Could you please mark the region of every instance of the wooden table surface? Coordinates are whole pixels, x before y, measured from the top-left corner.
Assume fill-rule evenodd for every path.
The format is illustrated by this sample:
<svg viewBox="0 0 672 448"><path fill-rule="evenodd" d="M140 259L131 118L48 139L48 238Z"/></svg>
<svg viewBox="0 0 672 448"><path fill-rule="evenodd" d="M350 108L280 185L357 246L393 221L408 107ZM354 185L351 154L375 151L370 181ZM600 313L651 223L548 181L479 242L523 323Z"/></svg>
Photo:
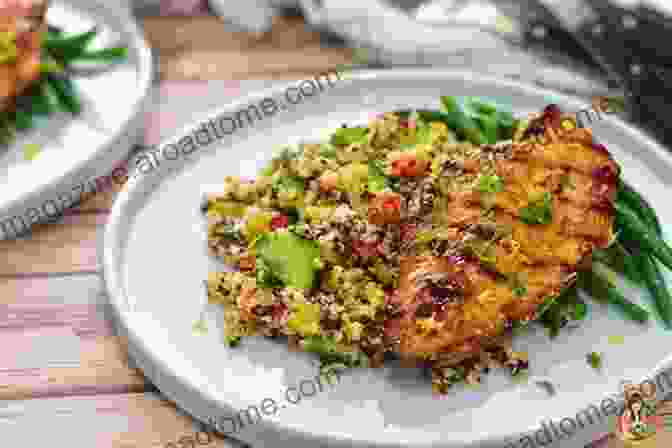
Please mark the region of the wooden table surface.
<svg viewBox="0 0 672 448"><path fill-rule="evenodd" d="M208 446L241 446L235 442L218 438L209 443L193 445L189 440L200 427L158 394L141 373L129 364L123 341L113 330L97 262L97 243L115 196L122 186L116 185L111 189L90 197L57 223L37 227L30 237L15 241L0 241L0 370L0 446L12 446L22 440L22 446L66 446L106 448ZM237 80L262 79L299 79L351 61L352 51L323 47L316 33L307 31L299 19L279 19L271 32L260 36L227 32L217 18L203 17L155 17L143 19L146 36L160 62L160 93L173 96L192 95L200 82L221 80L232 89L232 96L236 95ZM178 124L154 111L147 118L147 143L154 143L165 129ZM180 93L187 80L191 90Z"/></svg>

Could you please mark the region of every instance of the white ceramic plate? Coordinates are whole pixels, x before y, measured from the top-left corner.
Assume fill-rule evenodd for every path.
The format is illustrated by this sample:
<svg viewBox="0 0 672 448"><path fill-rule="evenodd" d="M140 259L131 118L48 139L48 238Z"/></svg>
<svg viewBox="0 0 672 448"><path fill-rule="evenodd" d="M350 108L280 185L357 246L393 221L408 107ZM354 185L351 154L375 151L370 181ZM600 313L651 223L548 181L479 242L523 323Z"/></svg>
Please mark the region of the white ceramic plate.
<svg viewBox="0 0 672 448"><path fill-rule="evenodd" d="M114 165L124 159L142 126L142 120L138 120L146 106L153 74L152 55L127 7L101 0L53 0L47 14L48 23L74 33L90 29L96 23L100 28L100 34L91 46L102 47L121 44L129 47L129 56L127 61L90 76L79 77L76 82L80 88L84 109L80 117L74 118L66 114L58 114L43 120L41 125L26 133L21 133L9 147L0 148L0 239L14 238L37 220L35 212L30 212L30 208L41 209L40 218L54 214L54 206L44 202L51 200L67 206L69 201L64 195L69 194L73 203L80 191L76 186L111 171ZM42 149L33 161L26 158L24 152L25 144L36 143Z"/></svg>
<svg viewBox="0 0 672 448"><path fill-rule="evenodd" d="M518 113L534 112L552 101L574 111L589 105L575 99L511 82L468 73L447 71L395 70L359 73L297 105L289 107L177 160L163 160L154 170L135 176L117 199L105 232L102 254L107 288L123 329L128 332L131 354L159 389L200 420L224 417L270 398L284 404L283 390L316 375L315 357L289 352L283 344L252 337L233 350L222 344L220 312L216 307L206 309L207 334L199 335L192 329L207 301L203 283L209 270L219 267L207 257L204 221L198 208L202 189L221 184L224 175L253 176L279 145L303 139L321 138L343 123L364 122L372 113L411 107L438 108L440 94L485 96L509 105ZM593 304L587 325L562 334L552 343L541 330L516 339L516 348L530 352L531 376L552 379L559 393L551 398L531 382L514 384L503 374L491 373L479 390L458 388L443 398L432 395L429 381L416 370L390 366L376 370L354 371L343 376L339 384L278 412L255 425L247 425L234 436L257 446L287 447L344 446L503 446L504 441L520 438L520 434L538 429L543 420L575 416L579 410L619 392L619 382L624 379L639 380L670 362L668 336L657 321L645 327L623 320L615 310ZM593 126L596 133L624 167L624 175L656 205L663 223L672 221L672 208L666 206L670 189L672 157L644 135L611 116ZM227 116L267 97L282 98L283 88L273 88L204 115L163 143L177 142L208 119ZM600 432L613 429L606 420L580 430L565 446L581 446ZM602 372L593 371L584 360L589 351L603 352L605 361ZM624 336L623 345L610 345L609 336ZM629 291L634 301L649 302L640 292Z"/></svg>

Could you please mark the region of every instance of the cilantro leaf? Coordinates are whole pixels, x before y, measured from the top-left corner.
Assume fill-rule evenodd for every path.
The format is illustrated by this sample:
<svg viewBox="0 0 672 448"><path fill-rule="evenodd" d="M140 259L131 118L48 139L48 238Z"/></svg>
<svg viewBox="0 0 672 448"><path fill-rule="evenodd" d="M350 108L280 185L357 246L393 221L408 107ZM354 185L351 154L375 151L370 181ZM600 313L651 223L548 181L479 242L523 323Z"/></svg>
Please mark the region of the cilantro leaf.
<svg viewBox="0 0 672 448"><path fill-rule="evenodd" d="M519 213L522 221L528 224L550 224L552 221L552 196L550 192L546 192L538 199L531 201L529 205L521 209Z"/></svg>
<svg viewBox="0 0 672 448"><path fill-rule="evenodd" d="M362 127L355 127L353 128L341 128L337 129L331 137L331 143L335 145L347 145L355 143L365 143L368 133L368 128Z"/></svg>

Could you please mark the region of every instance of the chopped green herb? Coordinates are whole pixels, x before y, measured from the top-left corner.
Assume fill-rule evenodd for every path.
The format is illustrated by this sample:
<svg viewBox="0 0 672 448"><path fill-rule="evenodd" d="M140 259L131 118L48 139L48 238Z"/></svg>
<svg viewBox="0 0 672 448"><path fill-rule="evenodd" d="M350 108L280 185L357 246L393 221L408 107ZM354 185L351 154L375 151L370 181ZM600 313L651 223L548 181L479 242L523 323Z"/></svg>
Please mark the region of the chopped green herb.
<svg viewBox="0 0 672 448"><path fill-rule="evenodd" d="M452 383L457 383L463 381L466 377L466 372L464 366L457 366L457 367L445 369L445 373L446 379Z"/></svg>
<svg viewBox="0 0 672 448"><path fill-rule="evenodd" d="M280 192L282 191L292 193L300 193L305 191L305 184L304 179L296 176L282 176L277 179L273 184L273 190L276 192Z"/></svg>
<svg viewBox="0 0 672 448"><path fill-rule="evenodd" d="M262 257L257 256L255 261L256 281L258 287L263 288L275 288L282 287L282 281L276 276L271 268Z"/></svg>
<svg viewBox="0 0 672 448"><path fill-rule="evenodd" d="M538 319L542 318L555 302L558 298L560 296L550 296L545 298L544 302L538 307L536 315Z"/></svg>
<svg viewBox="0 0 672 448"><path fill-rule="evenodd" d="M221 224L216 226L213 233L224 238L225 239L242 241L243 237L239 229L234 226L235 225L229 224Z"/></svg>
<svg viewBox="0 0 672 448"><path fill-rule="evenodd" d="M289 224L291 226L295 226L304 223L304 213L305 213L303 208L297 208L293 207L285 210L285 214L288 218Z"/></svg>
<svg viewBox="0 0 672 448"><path fill-rule="evenodd" d="M330 159L335 159L337 156L337 151L335 147L333 145L329 144L324 144L320 145L320 151L319 153L320 157Z"/></svg>
<svg viewBox="0 0 672 448"><path fill-rule="evenodd" d="M586 358L589 365L594 369L599 369L602 365L602 356L600 353L594 352L590 352L592 353L587 354Z"/></svg>
<svg viewBox="0 0 672 448"><path fill-rule="evenodd" d="M358 351L339 351L338 346L333 337L323 336L310 336L305 338L302 342L303 347L305 351L316 353L320 355L321 365L321 370L326 370L336 367L340 368L361 367L368 367L369 360L365 353Z"/></svg>
<svg viewBox="0 0 672 448"><path fill-rule="evenodd" d="M349 145L355 143L362 143L366 142L367 137L368 133L368 128L362 127L356 127L352 128L340 128L332 135L331 139L331 143L335 145Z"/></svg>
<svg viewBox="0 0 672 448"><path fill-rule="evenodd" d="M586 303L582 302L577 302L574 306L572 316L574 320L582 320L586 317L588 309Z"/></svg>
<svg viewBox="0 0 672 448"><path fill-rule="evenodd" d="M380 160L370 160L368 164L368 191L372 193L387 191L398 192L399 190L400 178L395 176L390 176L385 173L385 163Z"/></svg>
<svg viewBox="0 0 672 448"><path fill-rule="evenodd" d="M240 336L227 336L225 337L225 341L230 347L234 347L240 344L241 338Z"/></svg>
<svg viewBox="0 0 672 448"><path fill-rule="evenodd" d="M550 224L552 221L552 196L550 192L545 192L541 197L531 201L529 205L520 210L520 219L527 224Z"/></svg>
<svg viewBox="0 0 672 448"><path fill-rule="evenodd" d="M478 183L478 191L485 193L497 193L503 191L504 187L503 180L497 175L480 175Z"/></svg>
<svg viewBox="0 0 672 448"><path fill-rule="evenodd" d="M518 297L520 297L525 296L528 292L527 288L524 286L516 286L511 290L513 290L513 294Z"/></svg>

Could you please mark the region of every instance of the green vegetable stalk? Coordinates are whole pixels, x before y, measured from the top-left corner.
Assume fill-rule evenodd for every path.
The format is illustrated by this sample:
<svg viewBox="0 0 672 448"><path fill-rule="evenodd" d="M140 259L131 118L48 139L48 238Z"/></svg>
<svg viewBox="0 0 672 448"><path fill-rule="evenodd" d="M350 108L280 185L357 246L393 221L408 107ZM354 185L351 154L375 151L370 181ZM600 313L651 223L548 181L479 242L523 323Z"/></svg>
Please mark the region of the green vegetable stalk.
<svg viewBox="0 0 672 448"><path fill-rule="evenodd" d="M594 263L594 267L593 271L582 271L578 278L578 286L590 293L592 297L606 301L617 306L624 312L627 317L638 322L643 323L649 319L649 314L647 310L625 298L616 288L610 285L608 281L599 270L599 263Z"/></svg>
<svg viewBox="0 0 672 448"><path fill-rule="evenodd" d="M672 270L672 250L662 238L655 233L655 230L652 229L638 217L636 213L623 203L616 200L615 207L617 213L616 222L629 232L627 233L640 242L643 248L649 251L668 268Z"/></svg>

